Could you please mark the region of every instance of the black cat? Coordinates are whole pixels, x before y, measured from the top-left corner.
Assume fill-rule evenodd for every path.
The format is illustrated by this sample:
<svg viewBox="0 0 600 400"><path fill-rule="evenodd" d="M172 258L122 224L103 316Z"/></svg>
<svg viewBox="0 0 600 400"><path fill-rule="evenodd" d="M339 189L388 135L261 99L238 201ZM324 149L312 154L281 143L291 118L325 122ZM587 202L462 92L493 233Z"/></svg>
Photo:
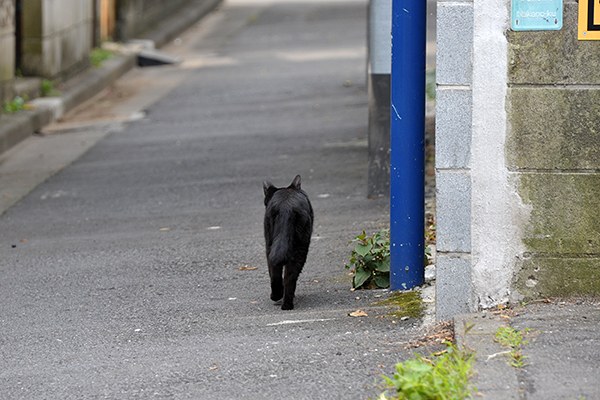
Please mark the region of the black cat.
<svg viewBox="0 0 600 400"><path fill-rule="evenodd" d="M278 188L266 180L263 184L265 197L264 201L266 208L264 223L264 230L266 245L266 252L271 282L271 300L277 301L283 298L282 310L290 310L294 307L293 303L297 280L306 260L311 237L314 217L312 207L307 195L301 188L301 178L298 174L288 188Z"/></svg>

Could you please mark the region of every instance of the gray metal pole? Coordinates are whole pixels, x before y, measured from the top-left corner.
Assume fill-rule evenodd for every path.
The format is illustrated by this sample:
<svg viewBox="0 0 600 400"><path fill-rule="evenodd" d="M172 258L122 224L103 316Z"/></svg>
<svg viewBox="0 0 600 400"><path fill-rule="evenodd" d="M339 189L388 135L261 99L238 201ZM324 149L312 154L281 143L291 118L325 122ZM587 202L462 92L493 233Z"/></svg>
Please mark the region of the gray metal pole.
<svg viewBox="0 0 600 400"><path fill-rule="evenodd" d="M391 62L391 0L370 0L369 5L368 32L368 48L369 54L367 83L368 87L369 113L368 139L369 143L368 180L368 197L389 196L389 170L390 160L389 156L390 144L390 84Z"/></svg>

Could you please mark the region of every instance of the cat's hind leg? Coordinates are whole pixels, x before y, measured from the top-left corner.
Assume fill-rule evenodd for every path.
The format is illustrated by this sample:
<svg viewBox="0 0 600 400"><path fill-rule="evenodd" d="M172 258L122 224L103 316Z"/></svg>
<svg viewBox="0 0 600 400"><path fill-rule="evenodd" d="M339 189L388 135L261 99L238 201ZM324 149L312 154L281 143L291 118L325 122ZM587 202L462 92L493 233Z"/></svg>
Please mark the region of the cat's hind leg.
<svg viewBox="0 0 600 400"><path fill-rule="evenodd" d="M282 310L292 310L294 307L293 301L294 301L296 286L297 282L302 266L294 263L290 263L289 265L286 265L284 273L283 286L284 290L283 299Z"/></svg>
<svg viewBox="0 0 600 400"><path fill-rule="evenodd" d="M278 301L282 299L284 295L283 272L283 265L279 265L273 266L269 265L269 271L271 283L271 294L270 298L274 301Z"/></svg>

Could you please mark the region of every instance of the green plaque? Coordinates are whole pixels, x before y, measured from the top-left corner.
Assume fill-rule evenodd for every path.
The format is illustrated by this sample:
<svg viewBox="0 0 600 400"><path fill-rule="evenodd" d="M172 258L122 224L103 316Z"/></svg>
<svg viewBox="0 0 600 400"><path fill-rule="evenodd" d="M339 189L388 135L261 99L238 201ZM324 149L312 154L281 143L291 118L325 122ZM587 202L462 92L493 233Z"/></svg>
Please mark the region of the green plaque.
<svg viewBox="0 0 600 400"><path fill-rule="evenodd" d="M561 30L563 23L563 0L512 0L511 15L511 28L515 31L529 31L552 30Z"/></svg>

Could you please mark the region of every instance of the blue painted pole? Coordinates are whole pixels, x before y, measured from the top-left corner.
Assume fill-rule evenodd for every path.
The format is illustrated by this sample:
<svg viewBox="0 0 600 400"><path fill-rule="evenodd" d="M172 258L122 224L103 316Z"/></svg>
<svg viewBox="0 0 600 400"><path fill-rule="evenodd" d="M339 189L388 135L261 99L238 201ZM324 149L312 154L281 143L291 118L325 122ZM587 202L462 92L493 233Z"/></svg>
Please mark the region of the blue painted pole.
<svg viewBox="0 0 600 400"><path fill-rule="evenodd" d="M392 0L392 57L391 82L390 193L390 254L391 258L390 281L392 290L407 290L423 284L424 280L424 141L425 119L425 59L426 37L426 0Z"/></svg>

